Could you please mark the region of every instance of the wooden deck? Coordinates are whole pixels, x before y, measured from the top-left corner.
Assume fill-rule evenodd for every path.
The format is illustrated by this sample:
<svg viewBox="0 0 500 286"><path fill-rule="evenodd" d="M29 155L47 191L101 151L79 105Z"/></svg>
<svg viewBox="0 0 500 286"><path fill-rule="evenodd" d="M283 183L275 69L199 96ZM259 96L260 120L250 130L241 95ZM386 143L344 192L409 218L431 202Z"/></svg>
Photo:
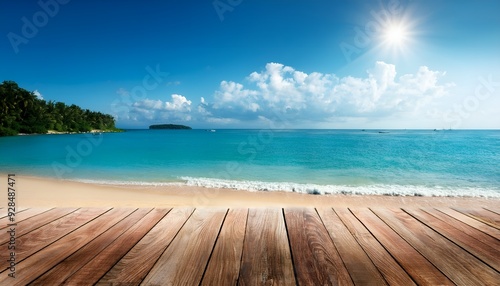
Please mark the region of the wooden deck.
<svg viewBox="0 0 500 286"><path fill-rule="evenodd" d="M322 209L309 208L229 209L201 208L145 209L55 208L51 209L24 209L16 214L15 239L15 278L9 277L8 261L11 253L8 247L10 237L6 209L0 209L0 266L0 285L196 285L450 285L500 285L500 209L471 208L467 209L388 209L348 208Z"/></svg>

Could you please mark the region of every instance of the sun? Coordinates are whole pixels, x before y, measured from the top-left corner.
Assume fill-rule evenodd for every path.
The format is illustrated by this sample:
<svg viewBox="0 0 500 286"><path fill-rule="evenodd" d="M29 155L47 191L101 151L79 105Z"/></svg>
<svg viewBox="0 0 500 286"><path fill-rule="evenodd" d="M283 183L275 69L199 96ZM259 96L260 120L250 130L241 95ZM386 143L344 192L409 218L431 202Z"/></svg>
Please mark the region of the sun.
<svg viewBox="0 0 500 286"><path fill-rule="evenodd" d="M392 24L387 27L383 36L385 41L387 44L400 46L404 44L408 39L408 31L403 25L399 24Z"/></svg>
<svg viewBox="0 0 500 286"><path fill-rule="evenodd" d="M394 59L408 58L414 55L415 51L421 47L421 39L422 31L418 28L422 20L418 17L413 15L412 11L406 11L405 13L397 17L393 17L386 20L378 26L377 33L377 47L381 55L392 57Z"/></svg>

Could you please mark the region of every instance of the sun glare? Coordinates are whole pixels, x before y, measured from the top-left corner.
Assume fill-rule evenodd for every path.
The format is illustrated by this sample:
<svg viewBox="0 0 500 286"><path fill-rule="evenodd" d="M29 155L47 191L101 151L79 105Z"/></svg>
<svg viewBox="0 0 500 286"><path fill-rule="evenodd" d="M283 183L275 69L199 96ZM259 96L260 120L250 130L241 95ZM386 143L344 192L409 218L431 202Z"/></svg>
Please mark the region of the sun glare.
<svg viewBox="0 0 500 286"><path fill-rule="evenodd" d="M404 27L400 25L396 24L392 24L386 29L384 37L386 42L393 45L402 45L407 39L407 35L408 33Z"/></svg>
<svg viewBox="0 0 500 286"><path fill-rule="evenodd" d="M380 29L379 39L380 39L379 45L386 54L393 56L409 56L417 43L416 42L415 35L417 34L414 28L416 23L413 21L409 21L407 17L401 17L403 18L390 20Z"/></svg>

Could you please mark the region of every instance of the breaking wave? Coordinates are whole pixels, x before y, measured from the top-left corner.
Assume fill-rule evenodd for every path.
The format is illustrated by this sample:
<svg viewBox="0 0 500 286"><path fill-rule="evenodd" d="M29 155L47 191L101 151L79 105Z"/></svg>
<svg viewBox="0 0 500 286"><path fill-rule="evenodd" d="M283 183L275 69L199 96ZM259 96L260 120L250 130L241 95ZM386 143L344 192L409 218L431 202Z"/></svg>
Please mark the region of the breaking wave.
<svg viewBox="0 0 500 286"><path fill-rule="evenodd" d="M331 185L303 184L286 182L241 181L207 178L181 177L187 186L197 186L213 188L222 188L253 191L280 191L322 195L329 194L360 195L375 195L398 196L417 196L460 197L473 197L500 198L500 193L498 190L482 188L435 186L399 185L387 185L383 184L375 185L353 186L347 185Z"/></svg>

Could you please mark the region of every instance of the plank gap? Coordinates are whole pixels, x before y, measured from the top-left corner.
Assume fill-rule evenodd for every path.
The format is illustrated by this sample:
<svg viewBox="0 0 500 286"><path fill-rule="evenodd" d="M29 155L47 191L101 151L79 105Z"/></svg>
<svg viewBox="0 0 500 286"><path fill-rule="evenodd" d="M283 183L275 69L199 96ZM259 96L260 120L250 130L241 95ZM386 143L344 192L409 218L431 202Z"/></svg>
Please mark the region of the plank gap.
<svg viewBox="0 0 500 286"><path fill-rule="evenodd" d="M170 241L164 248L163 250L152 265L152 267L146 272L144 276L139 283L140 286L146 278L150 273L151 271L155 266L168 248L176 238L181 230L190 219L193 215L197 208L194 208L189 215L186 220L182 223L180 227ZM155 227L151 228L154 229L154 228Z"/></svg>
<svg viewBox="0 0 500 286"><path fill-rule="evenodd" d="M203 280L204 280L207 269L212 258L213 253L218 241L219 241L221 232L224 224L228 215L229 209L227 209L221 224L217 233L216 238L211 251L209 255L208 259L202 274L199 285L201 285Z"/></svg>
<svg viewBox="0 0 500 286"><path fill-rule="evenodd" d="M286 233L288 244L288 246L290 250L290 254L292 262L295 261L294 256L294 254L292 250L292 245L290 239L289 228L285 213L284 208L281 208L281 212L283 217ZM294 276L296 283L298 284L299 279L298 278L296 266L296 263L292 263Z"/></svg>

